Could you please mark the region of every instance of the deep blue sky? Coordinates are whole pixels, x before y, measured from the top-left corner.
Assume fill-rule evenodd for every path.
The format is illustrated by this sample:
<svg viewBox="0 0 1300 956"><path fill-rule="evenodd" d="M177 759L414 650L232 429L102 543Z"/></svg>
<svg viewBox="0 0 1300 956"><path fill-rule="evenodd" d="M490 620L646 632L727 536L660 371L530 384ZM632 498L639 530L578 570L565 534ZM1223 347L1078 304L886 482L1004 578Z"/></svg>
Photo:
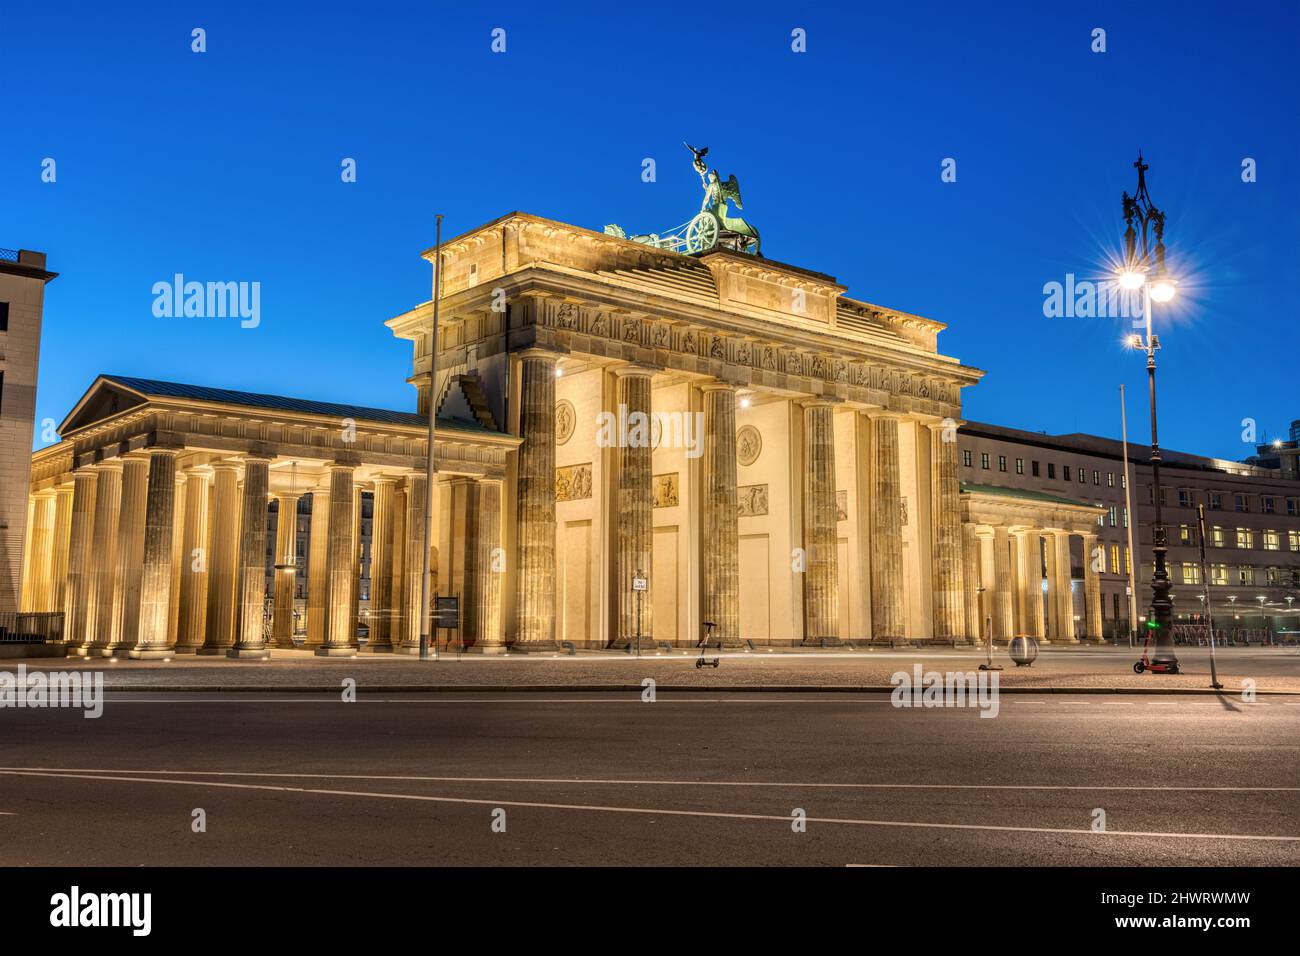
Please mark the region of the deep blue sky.
<svg viewBox="0 0 1300 956"><path fill-rule="evenodd" d="M0 19L0 60L6 80L0 159L0 247L43 249L60 277L48 287L37 416L61 419L99 371L410 409L409 346L392 338L381 322L428 297L429 269L417 254L433 242L433 212L442 211L452 235L517 209L596 229L613 220L636 232L679 224L698 208L699 185L681 141L707 145L723 176L736 173L769 257L836 275L853 296L948 322L940 349L989 372L965 397L966 417L1037 430L1118 435L1118 384L1128 384L1131 438L1146 440L1142 362L1120 346L1121 320L1043 318L1043 283L1097 274L1121 235L1120 192L1134 187L1133 158L1141 146L1183 286L1174 311L1161 313L1161 442L1171 448L1240 459L1243 417L1278 435L1297 417L1295 291L1300 285L1300 143L1296 120L1300 2L1268 0L1245 7L1224 3L1072 3L744 4L183 3L10 5ZM193 279L261 282L262 326L244 331L235 320L154 318L150 286L179 272ZM359 182L340 182L341 158L357 159ZM1090 53L1091 28L1107 29L1107 53ZM190 52L190 30L207 29L208 53ZM507 53L489 52L492 28L507 29ZM42 158L57 159L58 183L40 182ZM1241 183L1242 158L1258 160L1258 183ZM642 158L658 160L658 183L640 181ZM807 30L808 53L790 52L792 28ZM957 159L957 183L939 181L944 157Z"/></svg>

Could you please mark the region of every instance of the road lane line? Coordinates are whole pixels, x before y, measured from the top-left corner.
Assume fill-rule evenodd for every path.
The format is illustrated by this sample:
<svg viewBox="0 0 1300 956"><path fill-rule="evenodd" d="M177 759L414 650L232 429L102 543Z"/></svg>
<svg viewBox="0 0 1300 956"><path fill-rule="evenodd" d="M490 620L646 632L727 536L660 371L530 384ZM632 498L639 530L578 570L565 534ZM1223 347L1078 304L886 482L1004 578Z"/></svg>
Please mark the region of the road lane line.
<svg viewBox="0 0 1300 956"><path fill-rule="evenodd" d="M1204 787L1072 785L1021 785L820 782L675 780L595 778L470 777L416 775L375 775L332 773L293 773L234 771L34 767L0 767L0 772L13 774L30 773L53 775L91 774L95 775L124 774L166 776L241 777L257 778L367 780L448 783L500 783L599 785L707 786L748 788L767 787L843 789L895 789L1107 791L1251 792L1300 792L1300 787Z"/></svg>
<svg viewBox="0 0 1300 956"><path fill-rule="evenodd" d="M604 813L761 821L789 823L791 818L788 814L748 814L735 812L533 802L444 797L426 795L295 787L138 777L0 771L6 775L205 787L307 794L343 797L356 797L463 805L567 810ZM1247 834L1189 833L1150 831L1095 831L1091 829L1035 827L843 818L806 817L807 822L840 825L1028 833L1148 838L1232 840L1246 842L1300 842L1300 836Z"/></svg>

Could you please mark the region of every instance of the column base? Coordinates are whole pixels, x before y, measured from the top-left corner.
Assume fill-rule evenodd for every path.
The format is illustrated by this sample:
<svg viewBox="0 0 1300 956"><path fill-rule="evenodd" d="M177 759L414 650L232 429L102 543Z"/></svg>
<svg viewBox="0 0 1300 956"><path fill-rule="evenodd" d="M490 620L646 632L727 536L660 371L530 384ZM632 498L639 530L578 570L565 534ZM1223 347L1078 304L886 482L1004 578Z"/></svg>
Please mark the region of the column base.
<svg viewBox="0 0 1300 956"><path fill-rule="evenodd" d="M65 656L69 658L84 658L88 656L88 649L82 646L67 647Z"/></svg>
<svg viewBox="0 0 1300 956"><path fill-rule="evenodd" d="M229 646L211 646L205 645L197 649L195 653L199 656L225 656L230 649L233 649Z"/></svg>
<svg viewBox="0 0 1300 956"><path fill-rule="evenodd" d="M288 650L293 650L297 649L297 645L291 640L285 641L277 641L270 644L267 646L275 649Z"/></svg>
<svg viewBox="0 0 1300 956"><path fill-rule="evenodd" d="M843 646L843 641L837 637L824 637L820 638L812 638L806 639L799 643L801 647L836 647Z"/></svg>
<svg viewBox="0 0 1300 956"><path fill-rule="evenodd" d="M123 646L115 646L117 647L108 648L103 651L103 657L108 658L129 659L131 652L134 648Z"/></svg>
<svg viewBox="0 0 1300 956"><path fill-rule="evenodd" d="M368 654L389 654L394 653L394 646L390 643L385 643L377 645L373 645L369 642L363 647L361 647L359 653Z"/></svg>
<svg viewBox="0 0 1300 956"><path fill-rule="evenodd" d="M509 653L558 653L561 649L557 641L531 641L529 642L519 642L509 645L507 649Z"/></svg>
<svg viewBox="0 0 1300 956"><path fill-rule="evenodd" d="M198 647L186 645L187 646L179 646L179 645L173 649L174 653L178 655L192 655L198 653Z"/></svg>
<svg viewBox="0 0 1300 956"><path fill-rule="evenodd" d="M135 660L154 660L169 659L173 657L175 652L173 648L159 647L149 647L141 648L137 647L132 649L128 652L128 658Z"/></svg>
<svg viewBox="0 0 1300 956"><path fill-rule="evenodd" d="M355 657L359 650L357 646L345 645L346 646L322 645L315 648L314 652L315 656L328 657Z"/></svg>
<svg viewBox="0 0 1300 956"><path fill-rule="evenodd" d="M394 654L406 656L414 656L418 657L420 650L418 644L412 645L403 644L394 647L393 652ZM430 645L430 652L434 647Z"/></svg>
<svg viewBox="0 0 1300 956"><path fill-rule="evenodd" d="M227 650L226 657L233 659L246 659L269 660L271 656L271 648L264 646L259 648L247 647L240 647L236 646Z"/></svg>

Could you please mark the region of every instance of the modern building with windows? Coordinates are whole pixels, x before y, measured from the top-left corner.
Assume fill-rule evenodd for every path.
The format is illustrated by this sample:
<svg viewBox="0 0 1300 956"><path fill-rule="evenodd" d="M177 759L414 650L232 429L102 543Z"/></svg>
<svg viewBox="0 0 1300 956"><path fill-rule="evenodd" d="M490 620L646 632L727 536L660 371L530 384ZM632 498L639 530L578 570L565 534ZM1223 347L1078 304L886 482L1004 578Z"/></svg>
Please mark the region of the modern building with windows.
<svg viewBox="0 0 1300 956"><path fill-rule="evenodd" d="M1216 627L1251 632L1250 639L1265 639L1264 634L1295 631L1300 624L1300 483L1293 471L1162 450L1163 519L1167 528L1168 570L1174 586L1175 628L1203 620L1205 590L1201 578L1197 505L1206 506L1206 562ZM1053 496L1097 509L1095 539L1088 552L1076 541L1070 555L1075 616L1081 618L1086 565L1099 565L1104 631L1108 637L1122 637L1129 632L1128 563L1137 561L1137 616L1144 617L1150 598L1154 504L1148 446L1129 443L1133 518L1126 508L1122 442L1084 434L1049 435L971 421L961 427L961 471L963 486L992 486ZM1134 517L1133 550L1129 551L1128 524Z"/></svg>

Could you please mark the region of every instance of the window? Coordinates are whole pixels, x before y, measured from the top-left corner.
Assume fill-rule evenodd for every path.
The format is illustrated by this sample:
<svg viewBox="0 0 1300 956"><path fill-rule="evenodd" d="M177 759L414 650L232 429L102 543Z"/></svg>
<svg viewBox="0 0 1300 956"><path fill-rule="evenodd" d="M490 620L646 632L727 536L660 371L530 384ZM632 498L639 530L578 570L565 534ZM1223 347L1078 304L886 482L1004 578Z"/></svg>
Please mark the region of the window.
<svg viewBox="0 0 1300 956"><path fill-rule="evenodd" d="M1071 481L1071 469L1069 465L1063 465L1063 480L1067 482Z"/></svg>
<svg viewBox="0 0 1300 956"><path fill-rule="evenodd" d="M1107 487L1114 487L1114 472L1107 472Z"/></svg>
<svg viewBox="0 0 1300 956"><path fill-rule="evenodd" d="M1032 476L1036 477L1040 477L1040 465L1039 461L1035 460L1031 462Z"/></svg>
<svg viewBox="0 0 1300 956"><path fill-rule="evenodd" d="M1086 468L1079 467L1077 470L1078 479L1079 483L1086 484L1087 480Z"/></svg>
<svg viewBox="0 0 1300 956"><path fill-rule="evenodd" d="M1178 489L1178 506L1184 508L1189 508L1193 506L1192 492L1188 489Z"/></svg>
<svg viewBox="0 0 1300 956"><path fill-rule="evenodd" d="M1198 565L1190 562L1186 562L1182 564L1182 584L1200 584L1200 569Z"/></svg>
<svg viewBox="0 0 1300 956"><path fill-rule="evenodd" d="M1222 548L1226 546L1226 536L1223 528L1219 526L1214 526L1211 530L1211 546L1217 548Z"/></svg>
<svg viewBox="0 0 1300 956"><path fill-rule="evenodd" d="M1127 489L1127 478L1126 474L1122 474L1120 480L1120 485L1121 489Z"/></svg>
<svg viewBox="0 0 1300 956"><path fill-rule="evenodd" d="M1300 531L1288 531L1288 543L1290 551L1300 551Z"/></svg>
<svg viewBox="0 0 1300 956"><path fill-rule="evenodd" d="M1001 472L1007 472L1007 461L1006 456L999 456L998 461L998 470Z"/></svg>
<svg viewBox="0 0 1300 956"><path fill-rule="evenodd" d="M1222 494L1218 492L1208 492L1210 510L1222 510Z"/></svg>
<svg viewBox="0 0 1300 956"><path fill-rule="evenodd" d="M1234 494L1234 507L1236 512L1245 513L1249 511L1247 499L1247 496L1243 494Z"/></svg>
<svg viewBox="0 0 1300 956"><path fill-rule="evenodd" d="M1114 504L1109 507L1109 523L1112 528L1116 525L1117 517L1117 508Z"/></svg>
<svg viewBox="0 0 1300 956"><path fill-rule="evenodd" d="M1054 480L1056 476L1055 473L1055 463L1048 463L1048 478Z"/></svg>
<svg viewBox="0 0 1300 956"><path fill-rule="evenodd" d="M1120 553L1118 544L1110 544L1110 567L1112 575L1121 573L1120 568Z"/></svg>
<svg viewBox="0 0 1300 956"><path fill-rule="evenodd" d="M1295 516L1300 513L1300 499L1291 497L1286 498L1287 514L1290 516Z"/></svg>
<svg viewBox="0 0 1300 956"><path fill-rule="evenodd" d="M1236 534L1237 546L1240 549L1251 549L1253 546L1253 533L1251 529L1241 528L1237 528Z"/></svg>
<svg viewBox="0 0 1300 956"><path fill-rule="evenodd" d="M1024 458L1016 458L1015 463L1015 471L1019 476L1024 474Z"/></svg>
<svg viewBox="0 0 1300 956"><path fill-rule="evenodd" d="M1092 473L1092 482L1094 486L1100 485L1100 474L1098 470L1094 469Z"/></svg>
<svg viewBox="0 0 1300 956"><path fill-rule="evenodd" d="M967 449L962 451L963 459L963 465L966 467L972 467L973 461L972 462L973 454L971 450Z"/></svg>
<svg viewBox="0 0 1300 956"><path fill-rule="evenodd" d="M1188 525L1179 525L1179 543L1182 545L1194 545L1192 528ZM1197 582L1189 582L1192 583L1199 583Z"/></svg>
<svg viewBox="0 0 1300 956"><path fill-rule="evenodd" d="M1124 549L1124 571L1125 575L1131 574L1131 555L1129 550L1126 546Z"/></svg>
<svg viewBox="0 0 1300 956"><path fill-rule="evenodd" d="M988 453L981 453L981 468L984 470L988 470L990 467L990 457Z"/></svg>
<svg viewBox="0 0 1300 956"><path fill-rule="evenodd" d="M1275 567L1268 567L1266 573L1266 577L1268 585L1277 585L1281 583L1281 572L1279 568Z"/></svg>
<svg viewBox="0 0 1300 956"><path fill-rule="evenodd" d="M1265 550L1270 550L1275 551L1280 550L1280 535L1277 531L1271 530L1265 530L1263 533L1263 546Z"/></svg>
<svg viewBox="0 0 1300 956"><path fill-rule="evenodd" d="M1249 586L1254 584L1254 578L1253 569L1249 566L1240 566L1238 569L1238 584Z"/></svg>
<svg viewBox="0 0 1300 956"><path fill-rule="evenodd" d="M1121 524L1123 528L1128 528L1128 517L1127 508L1121 508Z"/></svg>
<svg viewBox="0 0 1300 956"><path fill-rule="evenodd" d="M1225 564L1212 564L1209 571L1210 577L1210 583L1216 585L1228 585L1228 566Z"/></svg>
<svg viewBox="0 0 1300 956"><path fill-rule="evenodd" d="M9 310L9 302L0 302L0 332L8 332Z"/></svg>
<svg viewBox="0 0 1300 956"><path fill-rule="evenodd" d="M1268 514L1273 514L1275 510L1275 499L1270 496L1265 496L1261 498L1262 512Z"/></svg>

